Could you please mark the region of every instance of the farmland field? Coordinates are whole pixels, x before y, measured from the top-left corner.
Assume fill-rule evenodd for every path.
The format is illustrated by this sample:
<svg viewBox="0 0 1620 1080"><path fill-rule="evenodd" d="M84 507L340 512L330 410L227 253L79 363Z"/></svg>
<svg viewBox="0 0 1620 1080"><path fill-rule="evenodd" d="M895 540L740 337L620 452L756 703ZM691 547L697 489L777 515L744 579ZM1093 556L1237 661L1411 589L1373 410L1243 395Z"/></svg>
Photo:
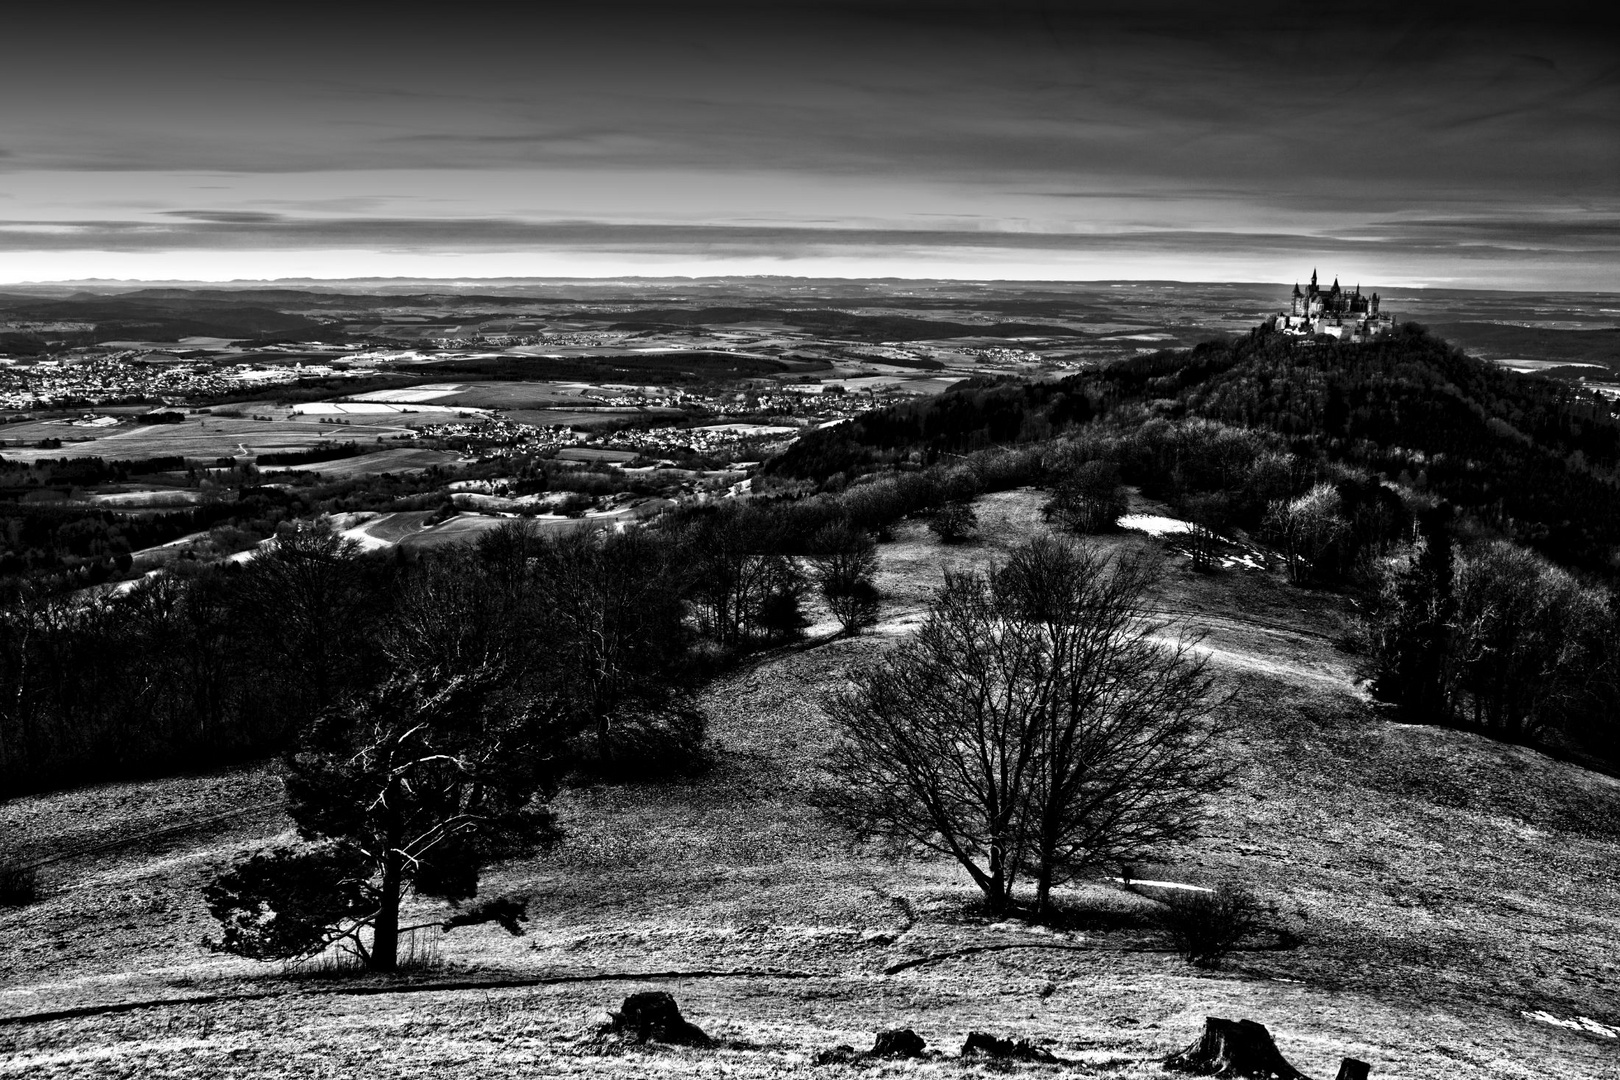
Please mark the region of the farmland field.
<svg viewBox="0 0 1620 1080"><path fill-rule="evenodd" d="M405 534L399 542L401 546L427 548L467 542L507 524L508 518L471 513L461 513L433 526L423 527L412 533Z"/></svg>
<svg viewBox="0 0 1620 1080"><path fill-rule="evenodd" d="M377 541L389 544L398 544L422 530L425 520L431 515L431 511L404 511L379 515L356 528Z"/></svg>
<svg viewBox="0 0 1620 1080"><path fill-rule="evenodd" d="M430 547L470 540L505 523L508 519L464 512L430 527L426 522L432 514L428 511L404 511L380 515L349 530L350 535L365 534L357 537L366 546L394 545L410 547Z"/></svg>
<svg viewBox="0 0 1620 1080"><path fill-rule="evenodd" d="M202 500L202 492L192 489L156 488L103 493L88 496L88 500L100 506L118 510L168 508L194 505Z"/></svg>
<svg viewBox="0 0 1620 1080"><path fill-rule="evenodd" d="M572 447L559 450L556 457L563 460L606 462L627 462L633 460L638 456L637 452L604 448L584 447Z"/></svg>
<svg viewBox="0 0 1620 1080"><path fill-rule="evenodd" d="M595 403L591 391L596 388L578 384L569 385L552 382L462 383L458 391L445 397L435 399L437 403L507 410L542 408L555 405L587 405Z"/></svg>
<svg viewBox="0 0 1620 1080"><path fill-rule="evenodd" d="M359 456L299 465L262 466L261 471L266 474L293 472L317 473L327 480L348 479L392 473L405 473L421 471L431 467L451 467L467 463L467 459L457 453L424 448L406 447L381 450Z"/></svg>
<svg viewBox="0 0 1620 1080"><path fill-rule="evenodd" d="M425 417L427 422L438 422L457 417L481 416L482 411L474 408L431 402L396 403L373 400L336 400L312 402L295 406L292 411L296 415L363 417L398 419L405 423L409 417Z"/></svg>
<svg viewBox="0 0 1620 1080"><path fill-rule="evenodd" d="M677 420L686 414L677 409L600 407L587 410L579 409L519 409L502 412L503 417L511 422L539 426L562 426L588 428L592 426L626 421L633 418L662 417L672 421Z"/></svg>
<svg viewBox="0 0 1620 1080"><path fill-rule="evenodd" d="M407 403L430 402L457 394L463 388L458 384L428 384L426 385L368 392L349 396L346 400L356 402L372 402Z"/></svg>
<svg viewBox="0 0 1620 1080"><path fill-rule="evenodd" d="M203 415L189 417L177 424L119 426L88 440L70 442L66 439L85 429L57 428L52 437L64 438L60 448L5 447L0 453L11 461L30 462L42 459L99 457L109 461L174 456L201 459L237 458L272 452L309 449L330 441L370 441L404 432L404 426L357 423L337 425L303 421L264 421Z"/></svg>
<svg viewBox="0 0 1620 1080"><path fill-rule="evenodd" d="M627 393L625 389L580 382L538 381L433 383L397 389L371 391L342 399L342 403L359 402L427 407L499 410L504 412L560 409L609 408L605 398Z"/></svg>

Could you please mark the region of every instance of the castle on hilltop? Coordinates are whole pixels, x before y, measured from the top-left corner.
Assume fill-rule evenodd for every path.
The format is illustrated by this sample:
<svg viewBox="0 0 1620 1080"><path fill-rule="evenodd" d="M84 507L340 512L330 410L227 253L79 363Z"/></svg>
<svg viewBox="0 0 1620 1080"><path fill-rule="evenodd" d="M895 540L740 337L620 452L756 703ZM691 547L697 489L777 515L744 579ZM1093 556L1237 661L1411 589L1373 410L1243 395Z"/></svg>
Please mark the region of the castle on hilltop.
<svg viewBox="0 0 1620 1080"><path fill-rule="evenodd" d="M1380 296L1374 292L1369 298L1362 295L1358 284L1352 293L1342 290L1336 278L1330 289L1320 289L1314 269L1307 290L1303 292L1297 282L1293 289L1290 309L1276 315L1276 327L1279 331L1309 337L1324 335L1342 340L1362 341L1388 333L1393 329L1394 319L1390 313L1380 311Z"/></svg>

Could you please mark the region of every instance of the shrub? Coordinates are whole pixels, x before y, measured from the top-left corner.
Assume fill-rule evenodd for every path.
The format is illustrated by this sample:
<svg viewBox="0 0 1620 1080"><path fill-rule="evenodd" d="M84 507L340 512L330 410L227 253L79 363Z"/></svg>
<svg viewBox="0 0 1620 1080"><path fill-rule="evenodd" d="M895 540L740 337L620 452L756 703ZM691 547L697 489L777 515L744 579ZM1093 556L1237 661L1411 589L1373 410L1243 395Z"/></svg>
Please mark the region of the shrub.
<svg viewBox="0 0 1620 1080"><path fill-rule="evenodd" d="M1057 519L1069 531L1081 534L1100 533L1113 529L1118 518L1127 509L1127 500L1117 465L1106 461L1085 461L1061 475L1053 486L1052 495L1045 507L1046 516Z"/></svg>
<svg viewBox="0 0 1620 1080"><path fill-rule="evenodd" d="M1176 890L1162 901L1164 906L1158 915L1157 923L1181 957L1200 968L1217 968L1245 940L1261 928L1266 910L1251 889L1241 884L1224 883L1211 891Z"/></svg>
<svg viewBox="0 0 1620 1080"><path fill-rule="evenodd" d="M666 783L692 779L707 772L713 763L705 714L687 701L675 701L662 706L628 709L614 717L609 728L605 756L590 734L583 736L574 751L578 779L636 783Z"/></svg>
<svg viewBox="0 0 1620 1080"><path fill-rule="evenodd" d="M40 896L40 882L37 868L17 861L0 859L0 907L21 907L34 903Z"/></svg>
<svg viewBox="0 0 1620 1080"><path fill-rule="evenodd" d="M556 512L568 517L580 517L597 508L597 500L587 495L577 492L570 492L559 501L556 507Z"/></svg>
<svg viewBox="0 0 1620 1080"><path fill-rule="evenodd" d="M966 540L977 528L977 517L971 505L961 502L951 502L941 507L930 517L929 528L945 543L956 543Z"/></svg>
<svg viewBox="0 0 1620 1080"><path fill-rule="evenodd" d="M852 635L876 621L879 595L874 583L877 561L874 541L864 533L836 522L818 531L812 539L811 576L818 586L830 610L839 621L844 633Z"/></svg>
<svg viewBox="0 0 1620 1080"><path fill-rule="evenodd" d="M1232 523L1231 504L1228 495L1219 492L1186 495L1180 500L1177 507L1179 513L1189 523L1188 546L1194 568L1203 571L1214 570L1223 542L1223 534L1229 530Z"/></svg>

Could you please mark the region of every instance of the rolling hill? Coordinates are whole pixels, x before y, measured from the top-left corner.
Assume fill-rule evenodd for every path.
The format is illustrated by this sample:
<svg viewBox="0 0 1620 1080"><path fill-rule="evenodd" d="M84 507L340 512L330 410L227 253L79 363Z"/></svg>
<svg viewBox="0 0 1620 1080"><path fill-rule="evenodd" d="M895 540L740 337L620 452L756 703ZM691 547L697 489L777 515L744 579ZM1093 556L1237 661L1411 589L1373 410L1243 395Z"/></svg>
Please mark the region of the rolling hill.
<svg viewBox="0 0 1620 1080"><path fill-rule="evenodd" d="M1200 972L1172 956L1148 921L1154 899L1103 880L1064 891L1069 921L1054 928L985 919L967 882L938 862L889 859L828 834L809 805L809 783L829 735L815 700L857 658L914 627L943 568L986 560L1040 527L1040 493L1017 489L980 499L981 542L945 548L914 523L881 548L882 623L868 636L834 640L824 620L806 645L779 650L712 684L703 697L719 759L713 773L690 784L578 788L559 801L570 839L554 856L499 867L485 889L528 891L534 920L522 939L480 929L422 936L430 967L395 981L330 977L212 955L196 943L209 928L197 882L241 849L286 835L273 774L260 768L66 791L0 803L0 825L24 853L47 858L48 896L30 908L0 911L7 970L0 982L0 1076L393 1075L785 1076L810 1072L812 1055L837 1043L868 1045L876 1028L907 1025L951 1055L969 1029L1029 1039L1080 1069L1128 1079L1162 1075L1156 1061L1193 1040L1207 1013L1266 1022L1288 1059L1312 1076L1329 1076L1341 1055L1363 1058L1381 1078L1612 1077L1620 906L1611 869L1620 847L1620 786L1611 778L1466 733L1393 724L1371 711L1341 640L1354 614L1340 599L1290 588L1276 569L1194 575L1172 551L1159 605L1200 629L1231 700L1233 784L1213 802L1205 837L1137 875L1200 885L1240 878L1275 906L1275 928L1221 972ZM640 988L666 989L719 1044L715 1049L612 1048L592 1038L592 1015ZM866 1076L868 1068L830 1064L815 1075ZM1107 544L1163 546L1165 541L1120 533ZM987 1066L941 1064L947 1074L982 1075Z"/></svg>

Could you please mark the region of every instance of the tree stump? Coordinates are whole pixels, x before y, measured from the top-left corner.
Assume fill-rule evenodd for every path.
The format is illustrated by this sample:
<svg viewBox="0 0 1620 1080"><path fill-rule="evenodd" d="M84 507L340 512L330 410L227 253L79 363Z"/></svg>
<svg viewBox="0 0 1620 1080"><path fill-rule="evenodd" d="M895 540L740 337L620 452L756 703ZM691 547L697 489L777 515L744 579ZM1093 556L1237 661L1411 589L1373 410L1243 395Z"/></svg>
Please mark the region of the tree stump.
<svg viewBox="0 0 1620 1080"><path fill-rule="evenodd" d="M923 1056L926 1042L910 1028L884 1030L877 1034L874 1046L868 1053L868 1057L914 1058Z"/></svg>
<svg viewBox="0 0 1620 1080"><path fill-rule="evenodd" d="M1350 1057L1346 1057L1341 1060L1341 1065L1335 1080L1368 1080L1371 1066L1367 1063Z"/></svg>
<svg viewBox="0 0 1620 1080"><path fill-rule="evenodd" d="M965 1058L980 1056L998 1060L1034 1062L1057 1065L1058 1059L1048 1051L1034 1046L1026 1040L1012 1040L999 1038L988 1033L975 1031L968 1034L961 1051L961 1056Z"/></svg>
<svg viewBox="0 0 1620 1080"><path fill-rule="evenodd" d="M1168 1070L1225 1078L1246 1078L1250 1080L1310 1080L1283 1059L1265 1025L1245 1019L1236 1021L1207 1016L1205 1027L1199 1039L1183 1051L1168 1058L1163 1065Z"/></svg>
<svg viewBox="0 0 1620 1080"><path fill-rule="evenodd" d="M677 1045L704 1047L712 1045L712 1040L702 1031L682 1016L672 996L663 991L647 991L633 994L624 999L619 1012L612 1017L609 1030L623 1035L637 1042L653 1041Z"/></svg>

